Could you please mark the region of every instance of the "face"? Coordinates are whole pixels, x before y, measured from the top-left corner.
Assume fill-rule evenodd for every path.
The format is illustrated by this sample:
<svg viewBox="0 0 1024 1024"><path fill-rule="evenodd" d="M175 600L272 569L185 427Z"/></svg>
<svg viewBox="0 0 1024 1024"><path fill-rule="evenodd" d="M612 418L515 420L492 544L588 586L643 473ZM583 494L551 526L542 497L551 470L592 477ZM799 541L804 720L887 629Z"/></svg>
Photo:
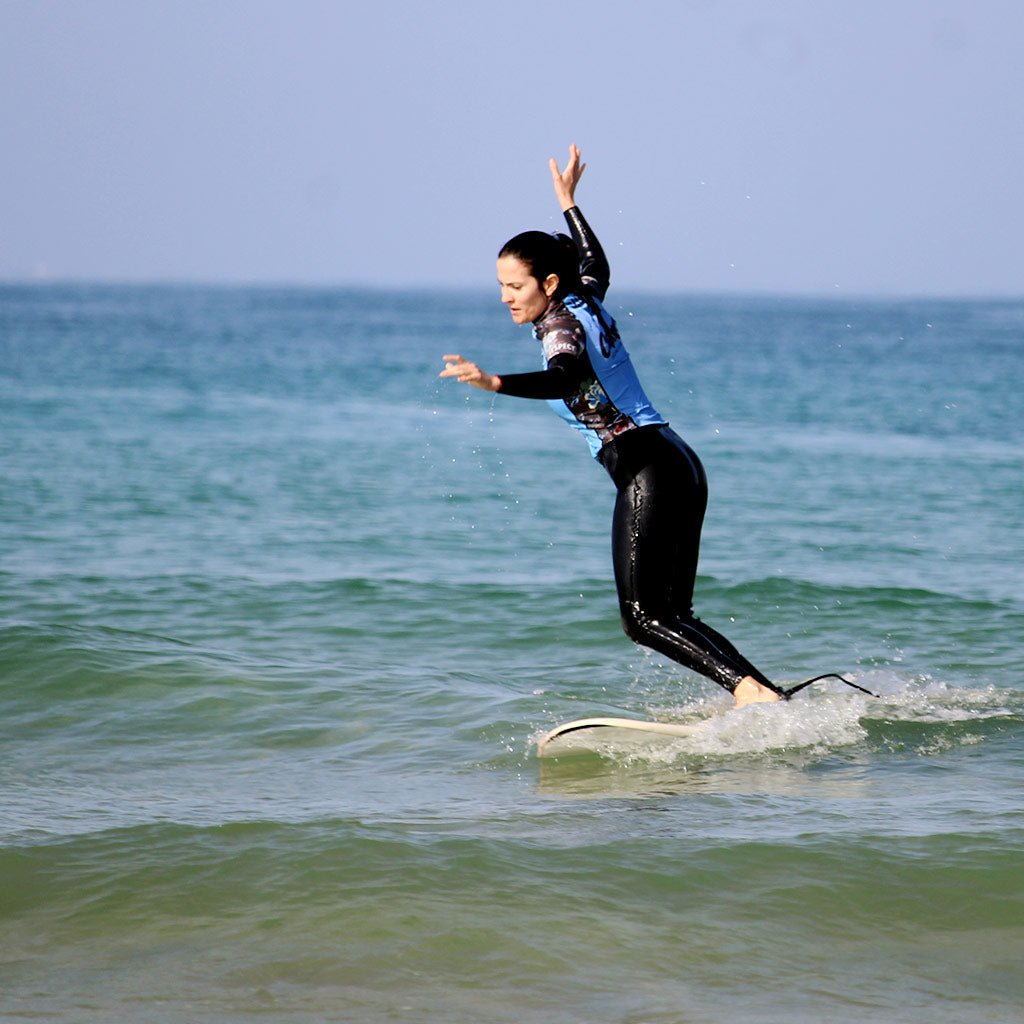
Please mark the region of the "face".
<svg viewBox="0 0 1024 1024"><path fill-rule="evenodd" d="M534 277L525 263L513 256L503 256L497 260L497 271L498 281L501 286L501 302L507 305L514 321L518 324L533 322L543 315L558 285L558 275L549 275L543 285Z"/></svg>

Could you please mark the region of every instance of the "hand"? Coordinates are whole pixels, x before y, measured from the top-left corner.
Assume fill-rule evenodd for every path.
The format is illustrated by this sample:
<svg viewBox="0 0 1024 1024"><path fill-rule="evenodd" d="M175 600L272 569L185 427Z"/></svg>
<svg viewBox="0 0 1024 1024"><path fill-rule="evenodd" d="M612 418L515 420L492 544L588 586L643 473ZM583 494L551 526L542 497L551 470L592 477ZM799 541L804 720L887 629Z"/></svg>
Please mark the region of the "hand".
<svg viewBox="0 0 1024 1024"><path fill-rule="evenodd" d="M442 378L457 378L459 382L466 383L486 391L499 391L501 384L501 377L484 372L475 364L466 360L461 355L451 354L443 356L447 367L438 375Z"/></svg>
<svg viewBox="0 0 1024 1024"><path fill-rule="evenodd" d="M574 193L585 168L586 164L580 164L580 149L573 143L570 147L570 156L564 170L560 171L556 159L550 158L549 165L552 175L556 196L563 212L575 206Z"/></svg>

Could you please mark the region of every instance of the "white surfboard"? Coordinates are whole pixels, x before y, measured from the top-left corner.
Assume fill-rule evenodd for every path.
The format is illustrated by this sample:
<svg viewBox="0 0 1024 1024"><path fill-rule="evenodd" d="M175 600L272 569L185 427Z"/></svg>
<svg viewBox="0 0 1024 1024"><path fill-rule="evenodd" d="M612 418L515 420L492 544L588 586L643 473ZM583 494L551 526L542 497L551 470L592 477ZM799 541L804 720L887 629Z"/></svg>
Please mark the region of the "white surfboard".
<svg viewBox="0 0 1024 1024"><path fill-rule="evenodd" d="M623 746L656 736L670 739L691 736L700 728L700 723L674 723L618 718L588 718L570 722L557 726L538 740L538 757L555 757L576 754L599 753L614 746Z"/></svg>

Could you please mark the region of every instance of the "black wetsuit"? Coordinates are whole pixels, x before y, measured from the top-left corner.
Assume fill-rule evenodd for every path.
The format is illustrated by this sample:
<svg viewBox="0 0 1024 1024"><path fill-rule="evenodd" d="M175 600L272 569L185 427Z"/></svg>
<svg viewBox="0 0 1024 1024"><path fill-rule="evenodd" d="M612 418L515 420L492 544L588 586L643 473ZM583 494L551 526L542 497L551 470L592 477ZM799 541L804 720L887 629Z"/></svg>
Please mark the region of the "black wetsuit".
<svg viewBox="0 0 1024 1024"><path fill-rule="evenodd" d="M750 675L772 689L778 689L723 637L694 616L692 605L701 531L707 500L706 476L697 456L654 410L640 386L612 318L601 304L611 278L606 256L577 207L565 215L580 257L581 292L553 301L533 328L544 349L546 369L531 373L501 375L501 393L550 401L557 412L585 434L595 456L605 466L617 489L612 535L613 563L623 624L629 637L710 678L732 692L743 677Z"/></svg>

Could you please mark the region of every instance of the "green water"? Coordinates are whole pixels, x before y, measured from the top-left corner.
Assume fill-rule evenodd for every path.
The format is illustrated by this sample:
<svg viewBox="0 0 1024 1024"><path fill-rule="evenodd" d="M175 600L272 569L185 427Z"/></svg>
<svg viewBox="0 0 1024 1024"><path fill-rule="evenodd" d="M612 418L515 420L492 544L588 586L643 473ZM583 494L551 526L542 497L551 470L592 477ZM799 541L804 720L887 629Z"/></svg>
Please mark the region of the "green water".
<svg viewBox="0 0 1024 1024"><path fill-rule="evenodd" d="M4 286L0 304L0 1018L76 1022L279 1021L614 1022L1009 1022L1022 1019L1024 691L1017 676L1024 628L1020 502L1024 447L1018 382L1024 378L1021 302L871 303L636 297L613 308L652 399L703 457L712 483L696 609L782 683L837 669L881 695L875 700L826 682L791 703L732 712L719 689L630 644L619 627L609 564L610 482L548 409L441 385L439 354L462 350L497 370L534 368L536 344L506 324L492 297L339 291ZM707 720L699 737L606 757L540 763L534 740L557 722L597 713Z"/></svg>

